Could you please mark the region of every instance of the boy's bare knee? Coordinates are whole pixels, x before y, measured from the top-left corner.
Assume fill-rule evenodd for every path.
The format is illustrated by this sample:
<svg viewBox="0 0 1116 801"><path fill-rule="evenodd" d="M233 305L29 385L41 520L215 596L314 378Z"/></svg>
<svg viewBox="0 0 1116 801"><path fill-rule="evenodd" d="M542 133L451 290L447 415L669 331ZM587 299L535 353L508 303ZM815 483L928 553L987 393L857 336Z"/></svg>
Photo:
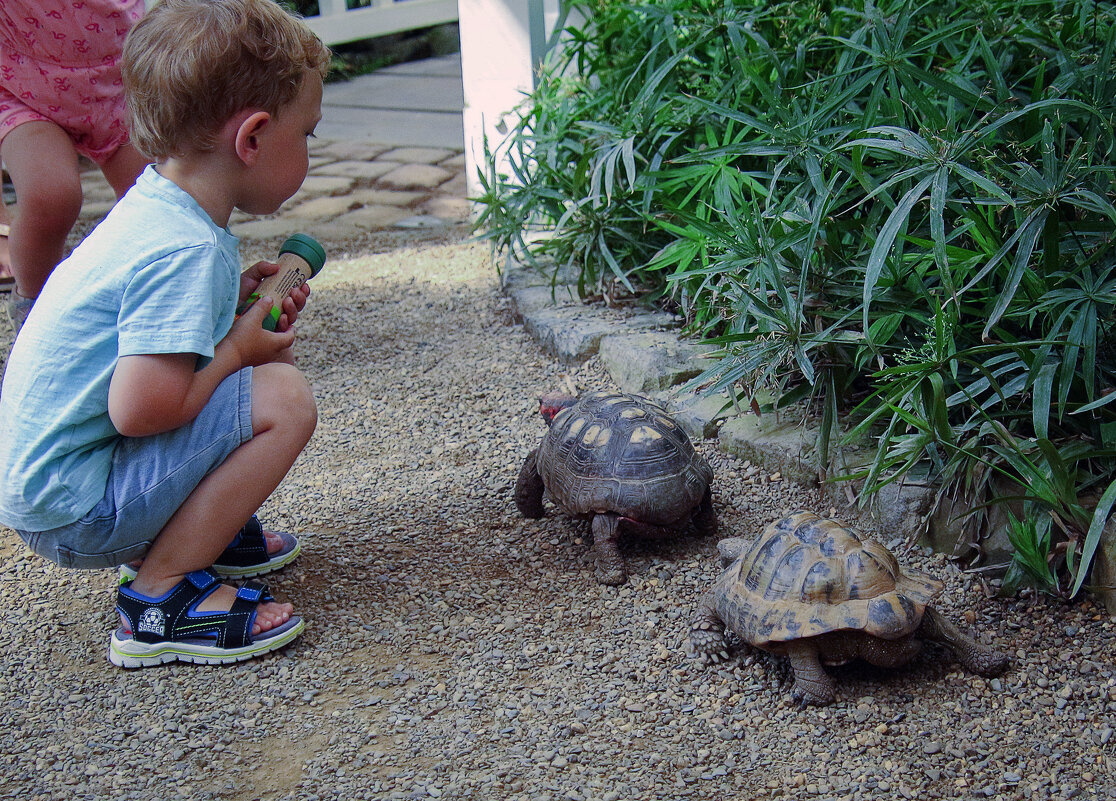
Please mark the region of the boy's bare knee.
<svg viewBox="0 0 1116 801"><path fill-rule="evenodd" d="M273 363L253 368L253 395L252 406L254 427L270 428L281 426L295 433L302 433L308 439L315 429L317 421L317 407L310 384L295 366L283 363Z"/></svg>

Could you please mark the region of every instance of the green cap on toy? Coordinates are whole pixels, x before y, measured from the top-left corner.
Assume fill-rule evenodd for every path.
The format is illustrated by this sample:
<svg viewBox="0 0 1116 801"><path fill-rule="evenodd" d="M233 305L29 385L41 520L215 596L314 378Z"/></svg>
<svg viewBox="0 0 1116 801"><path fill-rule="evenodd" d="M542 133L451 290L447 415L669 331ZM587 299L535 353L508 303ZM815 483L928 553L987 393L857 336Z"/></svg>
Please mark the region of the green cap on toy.
<svg viewBox="0 0 1116 801"><path fill-rule="evenodd" d="M295 233L286 239L279 250L280 255L289 252L303 259L311 267L311 277L316 276L323 266L326 260L326 254L322 245L309 235L302 233Z"/></svg>

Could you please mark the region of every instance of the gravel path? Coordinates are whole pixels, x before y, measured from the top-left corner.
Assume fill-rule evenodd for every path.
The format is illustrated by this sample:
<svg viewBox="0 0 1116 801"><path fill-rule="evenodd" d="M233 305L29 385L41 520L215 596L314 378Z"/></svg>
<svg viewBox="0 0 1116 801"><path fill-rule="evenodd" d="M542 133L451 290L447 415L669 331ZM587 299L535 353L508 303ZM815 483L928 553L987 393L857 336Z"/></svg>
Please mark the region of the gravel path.
<svg viewBox="0 0 1116 801"><path fill-rule="evenodd" d="M497 799L1004 798L1111 798L1116 789L1116 676L1112 621L1090 602L1067 607L1042 598L1000 601L941 557L902 552L903 562L935 572L949 585L941 608L1016 658L1012 670L996 681L964 673L936 648L898 672L851 666L838 669L838 703L828 709L799 709L788 700L788 670L775 659L740 647L719 671L686 658L684 644L694 602L718 572L714 541L687 535L669 543L628 543L630 583L615 589L593 581L587 528L552 514L535 522L520 518L510 496L521 461L544 430L534 398L569 379L581 390L610 386L595 362L571 369L551 361L511 320L482 245L430 244L333 266L320 276L300 328L302 363L317 391L321 423L308 449L262 514L267 522L302 534L305 554L269 584L309 620L306 635L285 651L231 668L176 665L137 671L116 670L106 660L115 578L106 572L66 572L28 554L12 532L0 529L0 797L21 799ZM791 507L824 509L813 495L697 444L716 469L715 498L724 533L751 534ZM11 334L0 324L0 353L6 353Z"/></svg>

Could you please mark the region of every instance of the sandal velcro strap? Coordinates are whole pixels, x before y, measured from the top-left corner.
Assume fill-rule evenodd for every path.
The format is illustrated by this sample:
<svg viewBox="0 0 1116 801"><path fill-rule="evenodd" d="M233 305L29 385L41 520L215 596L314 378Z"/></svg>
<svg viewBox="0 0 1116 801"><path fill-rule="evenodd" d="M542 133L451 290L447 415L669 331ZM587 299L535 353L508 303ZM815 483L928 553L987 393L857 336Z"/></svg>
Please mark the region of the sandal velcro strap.
<svg viewBox="0 0 1116 801"><path fill-rule="evenodd" d="M128 622L131 635L136 641L149 644L210 638L216 648L240 648L252 643L251 632L259 602L274 600L264 584L249 581L239 589L229 612L199 612L196 607L220 586L220 578L212 570L193 571L181 582L161 597L149 598L131 590L131 581L118 588L117 609Z"/></svg>
<svg viewBox="0 0 1116 801"><path fill-rule="evenodd" d="M249 581L239 588L231 608L227 614L224 637L219 644L223 647L235 648L252 643L251 632L258 605L263 601L273 600L265 584Z"/></svg>
<svg viewBox="0 0 1116 801"><path fill-rule="evenodd" d="M240 567L257 565L267 562L270 558L268 553L262 525L254 514L239 532L232 542L217 559L216 563L223 566Z"/></svg>

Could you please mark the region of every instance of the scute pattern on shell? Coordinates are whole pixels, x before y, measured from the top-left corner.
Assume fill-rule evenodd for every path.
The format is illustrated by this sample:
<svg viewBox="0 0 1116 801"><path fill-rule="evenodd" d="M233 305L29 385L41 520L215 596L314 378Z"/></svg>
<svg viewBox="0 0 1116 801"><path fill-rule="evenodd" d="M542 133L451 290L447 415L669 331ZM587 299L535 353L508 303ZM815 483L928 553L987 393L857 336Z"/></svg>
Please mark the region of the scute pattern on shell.
<svg viewBox="0 0 1116 801"><path fill-rule="evenodd" d="M864 540L854 531L809 512L799 512L770 524L756 541L726 569L718 581L716 591L718 613L748 642L758 647L841 630L858 630L883 639L895 639L911 633L919 626L925 606L943 590L942 583L925 575L903 571L892 553L872 540Z"/></svg>
<svg viewBox="0 0 1116 801"><path fill-rule="evenodd" d="M713 479L712 469L694 449L687 436L663 408L646 399L626 394L597 392L582 397L576 404L562 411L554 419L538 450L537 465L551 499L568 513L582 515L607 510L651 525L673 525L690 513L701 501Z"/></svg>

